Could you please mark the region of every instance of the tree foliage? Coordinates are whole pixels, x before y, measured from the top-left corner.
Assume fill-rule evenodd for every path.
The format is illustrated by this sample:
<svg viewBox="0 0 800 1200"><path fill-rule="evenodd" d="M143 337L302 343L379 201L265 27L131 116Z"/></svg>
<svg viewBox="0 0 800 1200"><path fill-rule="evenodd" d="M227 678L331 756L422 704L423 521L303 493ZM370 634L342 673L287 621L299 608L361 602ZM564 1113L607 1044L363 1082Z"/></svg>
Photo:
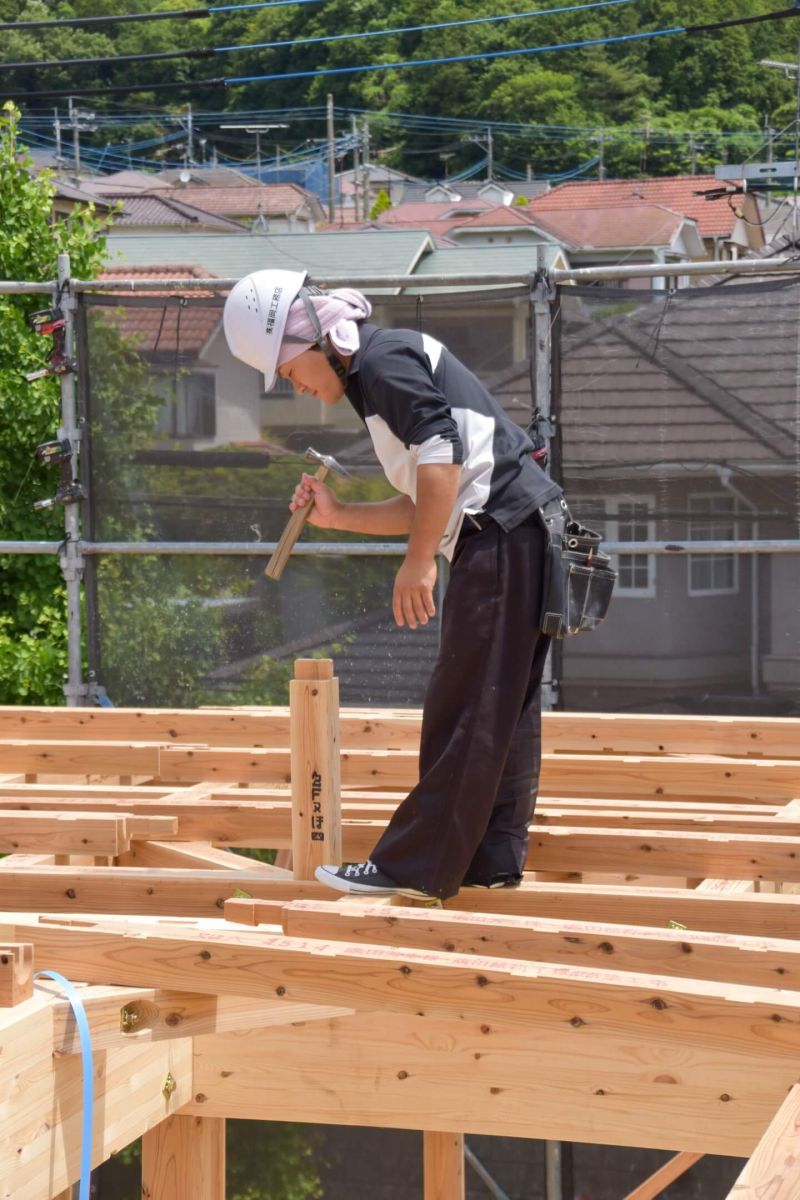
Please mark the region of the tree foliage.
<svg viewBox="0 0 800 1200"><path fill-rule="evenodd" d="M796 58L797 22L784 20L702 34L673 36L540 54L394 70L249 83L218 90L198 87L182 96L171 92L140 93L128 103L180 112L187 98L199 109L271 108L321 102L333 90L338 104L393 113L421 113L531 123L529 132L496 136L496 160L523 171L529 163L537 174L569 168L597 153L596 129L604 129L609 174L669 173L710 167L727 153L731 161L753 154L765 119L776 125L779 108L794 105L792 81L760 65L761 58ZM295 5L218 14L202 19L7 33L4 59L26 61L106 54L130 54L284 41L295 44L225 53L214 58L212 67L191 59L17 71L12 77L16 89L66 88L77 79L91 87L198 80L209 75L284 75L296 72L517 50L611 37L769 12L777 6L766 0L639 0L623 5L482 24L317 43L300 40L342 34L404 28L496 14L499 6L480 0L330 0L320 5ZM442 172L441 153L455 154L447 163L452 173L476 160L470 140L448 132L420 134L388 119L372 124L373 148L387 163L428 176ZM0 16L7 19L184 8L181 0L0 0ZM321 134L318 126L297 117L288 136L297 142ZM175 130L175 123L143 120L130 137ZM500 12L531 12L530 0L508 0ZM90 106L100 111L116 101L92 97ZM750 137L721 139L722 132L746 131Z"/></svg>
<svg viewBox="0 0 800 1200"><path fill-rule="evenodd" d="M54 437L60 422L60 396L58 383L50 377L27 384L24 375L47 363L49 342L32 331L27 322L28 314L51 303L49 296L0 295L0 420L3 432L0 442L0 536L5 540L60 540L64 522L61 509L46 515L33 511L33 502L55 491L54 473L32 458L37 444ZM69 252L75 276L94 275L105 254L100 225L89 207L63 220L52 222L53 183L47 172L32 177L27 160L18 154L16 139L17 111L7 103L0 120L0 279L50 281L56 277L58 253ZM66 659L64 599L56 557L0 556L0 703L61 701L60 685Z"/></svg>

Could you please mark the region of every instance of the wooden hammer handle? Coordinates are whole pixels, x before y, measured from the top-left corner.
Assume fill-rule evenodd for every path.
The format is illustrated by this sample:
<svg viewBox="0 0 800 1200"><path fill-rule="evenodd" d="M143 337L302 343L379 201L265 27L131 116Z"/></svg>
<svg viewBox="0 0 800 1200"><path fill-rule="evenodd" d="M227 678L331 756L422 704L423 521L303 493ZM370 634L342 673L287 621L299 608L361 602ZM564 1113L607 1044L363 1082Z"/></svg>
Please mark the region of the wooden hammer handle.
<svg viewBox="0 0 800 1200"><path fill-rule="evenodd" d="M314 499L312 494L311 500L304 507L296 509L290 517L273 553L270 558L264 572L267 577L276 580L280 579L294 547L313 509ZM315 473L314 478L320 481L324 481L330 471L328 467L321 465Z"/></svg>

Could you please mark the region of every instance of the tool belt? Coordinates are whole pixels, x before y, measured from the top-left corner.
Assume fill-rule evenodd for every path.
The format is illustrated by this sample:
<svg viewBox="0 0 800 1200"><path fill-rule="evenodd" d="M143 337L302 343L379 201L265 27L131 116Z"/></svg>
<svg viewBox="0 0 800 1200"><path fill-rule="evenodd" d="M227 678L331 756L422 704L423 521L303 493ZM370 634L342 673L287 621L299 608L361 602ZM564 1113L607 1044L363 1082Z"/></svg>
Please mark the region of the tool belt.
<svg viewBox="0 0 800 1200"><path fill-rule="evenodd" d="M539 624L544 634L561 639L596 628L603 620L608 609L617 575L611 568L609 557L600 550L601 536L596 532L584 527L573 518L564 499L560 497L547 503L538 510L548 536L545 559L542 607Z"/></svg>

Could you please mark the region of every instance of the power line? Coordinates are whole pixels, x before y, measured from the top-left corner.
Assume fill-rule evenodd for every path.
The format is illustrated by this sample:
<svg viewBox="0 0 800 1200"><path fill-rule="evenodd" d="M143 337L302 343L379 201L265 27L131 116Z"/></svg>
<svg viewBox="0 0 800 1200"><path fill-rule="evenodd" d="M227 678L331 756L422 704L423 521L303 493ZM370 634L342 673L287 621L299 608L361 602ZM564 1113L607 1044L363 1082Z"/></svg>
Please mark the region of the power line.
<svg viewBox="0 0 800 1200"><path fill-rule="evenodd" d="M34 29L68 27L83 25L96 26L110 23L150 21L168 19L191 19L206 18L217 13L250 9L259 9L281 7L293 4L319 3L321 0L258 0L256 2L233 4L181 10L159 11L149 13L115 14L66 18L57 18L35 21L20 21L0 23L0 31L20 30L25 31Z"/></svg>
<svg viewBox="0 0 800 1200"><path fill-rule="evenodd" d="M474 25L503 23L514 20L625 5L638 2L638 0L592 0L588 3L574 4L553 8L402 27L394 27L376 30L209 48L205 49L192 49L128 55L111 55L61 60L46 60L0 63L0 70L97 65L107 63L166 60L177 58L209 58L216 54L272 48L279 48L353 40Z"/></svg>

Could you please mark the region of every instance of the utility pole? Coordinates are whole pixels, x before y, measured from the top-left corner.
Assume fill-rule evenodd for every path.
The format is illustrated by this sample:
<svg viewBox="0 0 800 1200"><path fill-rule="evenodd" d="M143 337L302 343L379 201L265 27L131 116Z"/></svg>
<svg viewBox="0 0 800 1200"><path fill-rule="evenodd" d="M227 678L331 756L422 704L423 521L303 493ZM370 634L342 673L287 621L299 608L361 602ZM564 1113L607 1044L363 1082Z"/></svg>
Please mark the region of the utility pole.
<svg viewBox="0 0 800 1200"><path fill-rule="evenodd" d="M487 125L487 182L492 181L493 177L494 165L493 136L491 127Z"/></svg>
<svg viewBox="0 0 800 1200"><path fill-rule="evenodd" d="M259 185L262 181L261 176L261 161L260 138L261 133L273 129L288 128L288 124L282 123L280 124L261 124L257 125L231 124L224 124L220 125L220 129L241 130L256 136L256 175ZM212 165L217 166L216 148L212 148L213 160Z"/></svg>
<svg viewBox="0 0 800 1200"><path fill-rule="evenodd" d="M533 170L532 165L529 161L526 165L526 180L530 183L533 179Z"/></svg>
<svg viewBox="0 0 800 1200"><path fill-rule="evenodd" d="M191 167L194 163L193 128L193 111L191 101L187 105L187 120L186 124L187 134L187 167Z"/></svg>
<svg viewBox="0 0 800 1200"><path fill-rule="evenodd" d="M776 131L771 126L770 117L765 114L764 121L764 130L767 146L767 163L772 165L774 156L774 135Z"/></svg>
<svg viewBox="0 0 800 1200"><path fill-rule="evenodd" d="M57 173L59 173L63 164L61 134L61 122L57 106L54 110L54 128L56 147L56 153L55 158Z"/></svg>
<svg viewBox="0 0 800 1200"><path fill-rule="evenodd" d="M80 132L91 132L97 127L84 122L92 122L96 114L82 111L75 107L72 97L68 97L68 116L73 135L74 179L77 186L80 182Z"/></svg>
<svg viewBox="0 0 800 1200"><path fill-rule="evenodd" d="M370 150L370 132L367 118L364 116L362 124L362 180L363 194L362 198L364 219L368 220L371 206L369 192L370 168L369 160Z"/></svg>
<svg viewBox="0 0 800 1200"><path fill-rule="evenodd" d="M360 169L359 162L359 145L357 123L357 119L355 115L351 115L351 127L353 142L353 187L354 219L358 223L360 210L359 199L359 173Z"/></svg>
<svg viewBox="0 0 800 1200"><path fill-rule="evenodd" d="M693 176L697 174L697 144L692 136L689 140L690 164L690 171Z"/></svg>
<svg viewBox="0 0 800 1200"><path fill-rule="evenodd" d="M327 94L327 145L328 167L328 200L329 220L332 225L335 221L335 189L336 188L334 150L335 135L334 128L334 98L332 94Z"/></svg>
<svg viewBox="0 0 800 1200"><path fill-rule="evenodd" d="M604 157L605 143L605 137L604 128L600 132L597 136L597 140L599 144L598 179L600 181L605 180L606 174Z"/></svg>

